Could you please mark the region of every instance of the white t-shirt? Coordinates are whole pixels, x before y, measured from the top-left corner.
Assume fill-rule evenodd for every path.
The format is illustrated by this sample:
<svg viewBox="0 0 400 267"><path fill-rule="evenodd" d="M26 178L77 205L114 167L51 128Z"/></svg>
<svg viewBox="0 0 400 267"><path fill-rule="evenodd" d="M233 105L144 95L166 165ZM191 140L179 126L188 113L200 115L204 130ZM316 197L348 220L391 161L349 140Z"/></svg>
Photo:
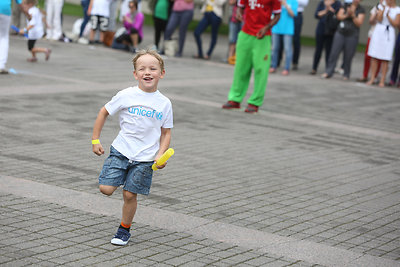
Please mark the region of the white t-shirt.
<svg viewBox="0 0 400 267"><path fill-rule="evenodd" d="M37 7L33 6L28 11L28 12L31 16L31 20L27 20L27 24L28 26L33 25L34 27L29 30L28 33L28 39L31 40L36 40L42 38L44 33L42 19L42 15L40 11Z"/></svg>
<svg viewBox="0 0 400 267"><path fill-rule="evenodd" d="M144 92L136 86L127 88L117 93L105 106L106 109L111 116L119 112L119 121L121 130L111 145L129 159L135 161L143 162L144 161L153 161L159 149L161 132L161 128L173 128L173 116L172 105L169 99L158 91L151 93Z"/></svg>
<svg viewBox="0 0 400 267"><path fill-rule="evenodd" d="M92 15L96 15L106 17L110 17L110 6L111 0L94 0L92 7L91 14Z"/></svg>

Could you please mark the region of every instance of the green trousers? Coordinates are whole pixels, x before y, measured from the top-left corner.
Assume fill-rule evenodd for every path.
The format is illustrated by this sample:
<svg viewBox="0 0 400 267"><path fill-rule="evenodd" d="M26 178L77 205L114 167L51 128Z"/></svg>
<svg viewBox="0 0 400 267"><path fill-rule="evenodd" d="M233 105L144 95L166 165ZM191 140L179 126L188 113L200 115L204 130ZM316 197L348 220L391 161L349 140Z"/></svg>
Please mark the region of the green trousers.
<svg viewBox="0 0 400 267"><path fill-rule="evenodd" d="M271 36L265 36L261 39L258 39L254 36L245 33L241 31L239 34L236 49L236 59L233 82L228 96L228 100L238 102L240 103L246 95L248 88L253 68L254 70L254 88L253 92L247 102L256 106L261 106L263 102L268 79L268 77L271 59Z"/></svg>

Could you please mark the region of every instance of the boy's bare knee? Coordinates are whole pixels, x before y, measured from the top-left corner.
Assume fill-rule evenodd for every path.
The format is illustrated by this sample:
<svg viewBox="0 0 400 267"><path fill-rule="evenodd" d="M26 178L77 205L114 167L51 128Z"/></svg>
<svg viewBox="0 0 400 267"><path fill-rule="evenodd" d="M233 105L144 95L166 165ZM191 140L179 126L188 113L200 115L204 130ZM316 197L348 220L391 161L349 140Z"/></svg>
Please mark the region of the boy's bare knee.
<svg viewBox="0 0 400 267"><path fill-rule="evenodd" d="M123 196L124 200L129 201L136 200L137 198L137 194L124 190L123 192Z"/></svg>
<svg viewBox="0 0 400 267"><path fill-rule="evenodd" d="M112 195L113 193L116 189L116 187L104 185L100 185L99 188L100 192L108 196Z"/></svg>

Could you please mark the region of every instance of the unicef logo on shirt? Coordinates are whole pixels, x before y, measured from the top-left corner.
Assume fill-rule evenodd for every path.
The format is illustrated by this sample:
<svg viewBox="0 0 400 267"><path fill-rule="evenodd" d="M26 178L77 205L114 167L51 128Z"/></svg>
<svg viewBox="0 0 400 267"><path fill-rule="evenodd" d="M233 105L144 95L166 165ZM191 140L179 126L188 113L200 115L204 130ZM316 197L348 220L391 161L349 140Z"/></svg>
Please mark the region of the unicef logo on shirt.
<svg viewBox="0 0 400 267"><path fill-rule="evenodd" d="M158 112L155 110L149 110L145 108L141 107L130 107L129 109L128 107L128 112L134 115L136 115L150 118L154 118L161 121L163 116L163 114L162 112Z"/></svg>

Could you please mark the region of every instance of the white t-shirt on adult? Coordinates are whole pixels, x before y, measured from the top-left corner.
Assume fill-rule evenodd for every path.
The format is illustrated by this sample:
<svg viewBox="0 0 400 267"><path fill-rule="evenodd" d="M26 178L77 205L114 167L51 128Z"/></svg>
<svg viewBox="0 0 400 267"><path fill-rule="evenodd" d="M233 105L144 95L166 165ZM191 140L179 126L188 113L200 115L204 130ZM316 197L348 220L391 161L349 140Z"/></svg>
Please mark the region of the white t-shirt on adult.
<svg viewBox="0 0 400 267"><path fill-rule="evenodd" d="M172 105L169 99L158 91L151 93L147 93L135 86L124 89L117 93L105 106L106 109L111 116L119 112L119 121L121 130L111 145L129 159L135 161L143 162L144 161L153 161L159 149L161 132L161 128L173 128L173 116Z"/></svg>
<svg viewBox="0 0 400 267"><path fill-rule="evenodd" d="M92 15L96 15L106 17L110 17L110 6L111 0L94 0L92 7L91 14Z"/></svg>
<svg viewBox="0 0 400 267"><path fill-rule="evenodd" d="M28 11L31 17L31 20L27 20L27 24L28 26L33 25L34 27L29 30L28 33L28 39L32 40L36 40L42 38L44 33L43 25L42 20L42 15L40 11L37 7L33 6Z"/></svg>

